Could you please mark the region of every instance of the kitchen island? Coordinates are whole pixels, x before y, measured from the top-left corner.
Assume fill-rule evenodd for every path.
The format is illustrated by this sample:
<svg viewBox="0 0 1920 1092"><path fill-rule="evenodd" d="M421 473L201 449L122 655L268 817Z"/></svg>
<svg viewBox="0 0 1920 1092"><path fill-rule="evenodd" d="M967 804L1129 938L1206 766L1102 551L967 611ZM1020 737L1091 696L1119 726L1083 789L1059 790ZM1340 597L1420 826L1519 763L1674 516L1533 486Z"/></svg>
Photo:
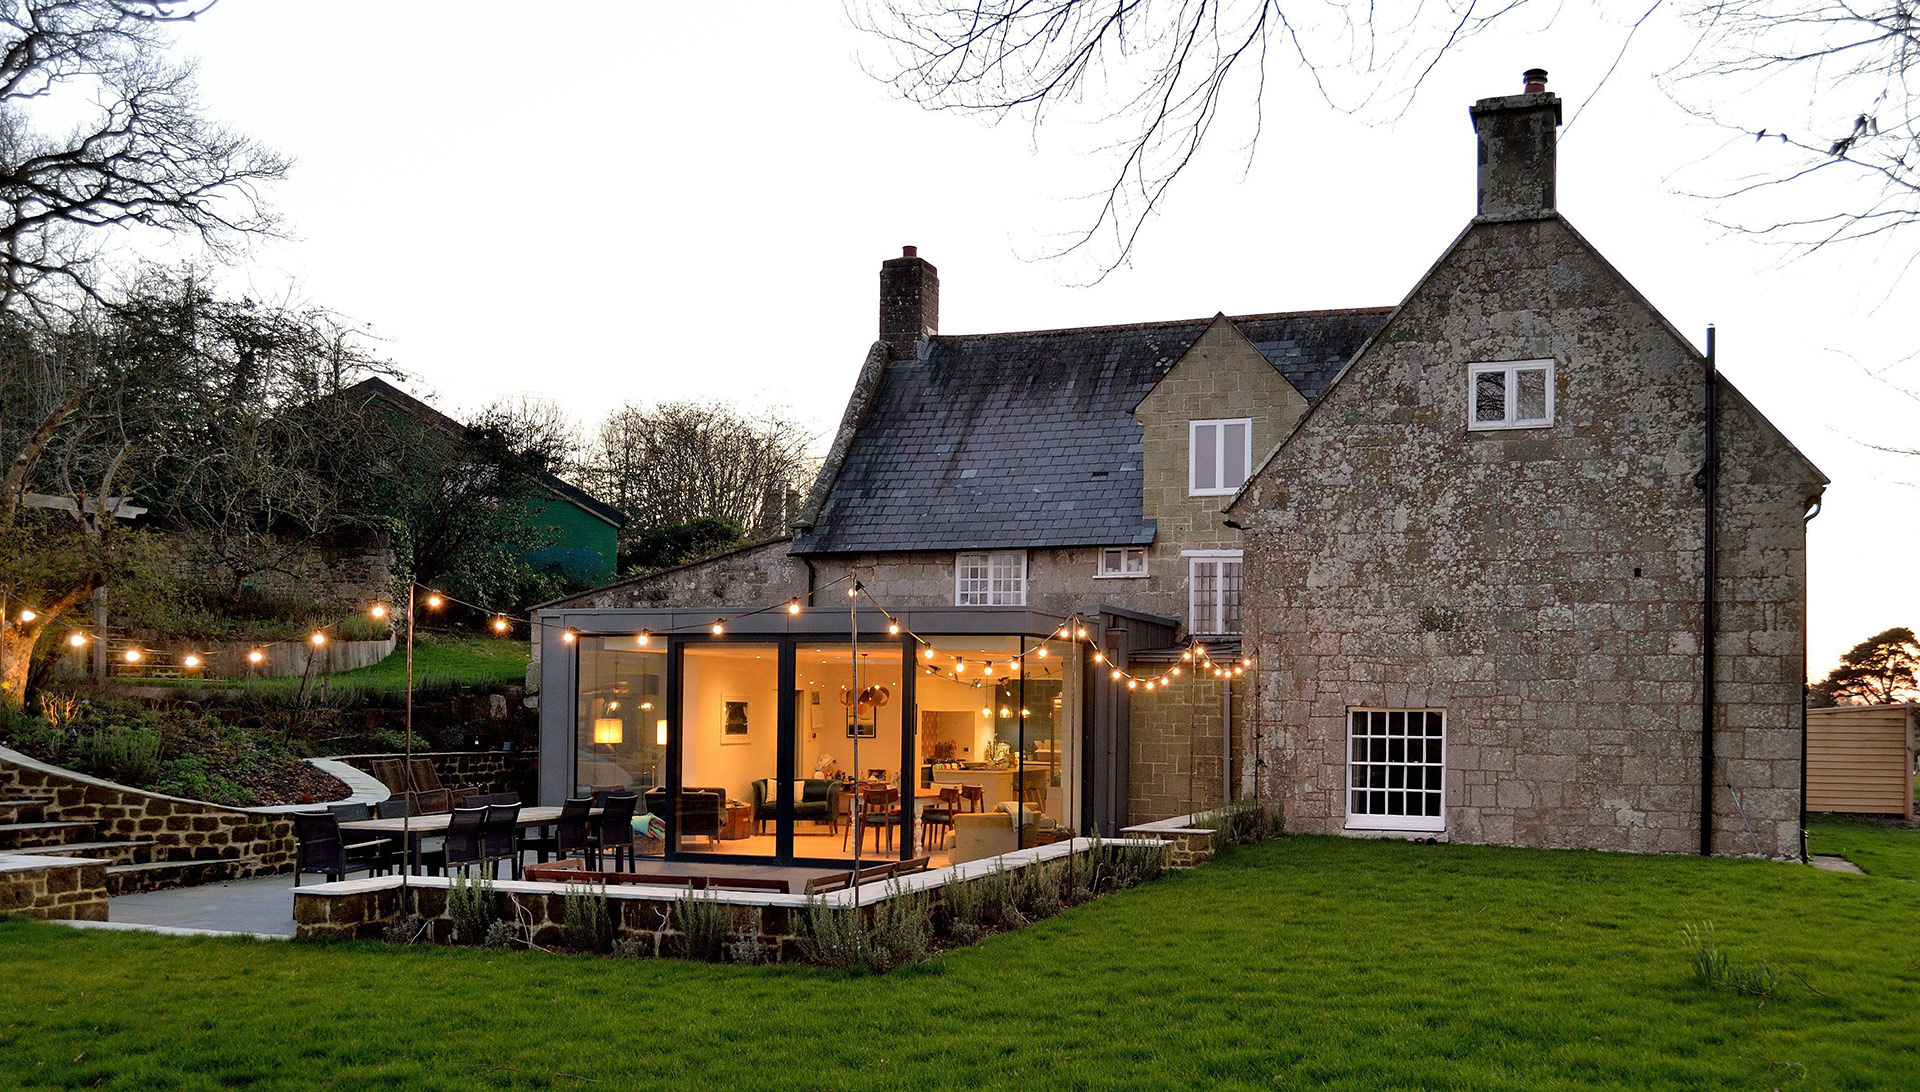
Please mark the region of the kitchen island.
<svg viewBox="0 0 1920 1092"><path fill-rule="evenodd" d="M1019 786L1024 784L1027 790L1027 799L1037 805L1043 800L1051 771L1049 767L1028 765L1024 770L1014 767L1002 769L966 767L941 767L933 770L933 792L937 793L942 786L978 786L982 789L985 809L991 811L1002 803L1014 803L1020 800Z"/></svg>

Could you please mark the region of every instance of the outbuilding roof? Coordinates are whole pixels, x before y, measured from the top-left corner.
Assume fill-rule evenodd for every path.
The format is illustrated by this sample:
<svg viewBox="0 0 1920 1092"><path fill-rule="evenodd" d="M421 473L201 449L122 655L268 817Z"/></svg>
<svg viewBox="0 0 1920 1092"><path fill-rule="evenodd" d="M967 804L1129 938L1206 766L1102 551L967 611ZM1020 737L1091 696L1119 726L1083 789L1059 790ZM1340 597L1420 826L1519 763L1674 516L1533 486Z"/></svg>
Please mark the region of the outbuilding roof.
<svg viewBox="0 0 1920 1092"><path fill-rule="evenodd" d="M795 536L795 554L1139 544L1151 543L1155 528L1143 516L1142 429L1129 412L1200 337L1212 318L1018 333L931 337L920 358L888 363L839 465L823 468L832 480L813 524ZM1391 312L1386 307L1244 316L1230 319L1309 403L1318 399L1327 384Z"/></svg>

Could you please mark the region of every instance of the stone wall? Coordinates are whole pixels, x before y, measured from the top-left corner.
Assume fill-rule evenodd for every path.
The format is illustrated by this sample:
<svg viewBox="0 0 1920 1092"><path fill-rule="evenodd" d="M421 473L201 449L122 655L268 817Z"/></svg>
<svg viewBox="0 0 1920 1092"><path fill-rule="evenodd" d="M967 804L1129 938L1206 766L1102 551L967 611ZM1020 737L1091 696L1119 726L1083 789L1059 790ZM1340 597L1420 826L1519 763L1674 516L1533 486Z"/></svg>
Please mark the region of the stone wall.
<svg viewBox="0 0 1920 1092"><path fill-rule="evenodd" d="M0 915L15 914L41 920L69 920L104 921L108 919L107 902L106 863L102 861L35 855L8 855L0 852Z"/></svg>
<svg viewBox="0 0 1920 1092"><path fill-rule="evenodd" d="M43 816L48 821L91 824L93 841L150 843L150 861L116 867L108 879L114 894L173 885L179 881L201 882L291 871L297 849L291 820L280 815L250 812L138 790L47 765L13 751L0 747L0 797L24 797L46 802Z"/></svg>
<svg viewBox="0 0 1920 1092"><path fill-rule="evenodd" d="M537 799L540 759L537 750L517 751L415 752L412 758L429 762L443 786L453 789L475 786L475 791L486 793L517 792L525 802ZM406 757L404 753L335 756L334 760L371 774L375 760L403 761ZM389 790L397 791L405 787L388 785Z"/></svg>
<svg viewBox="0 0 1920 1092"><path fill-rule="evenodd" d="M1248 630L1257 665L1268 762L1288 831L1339 832L1346 828L1347 720L1349 707L1445 710L1445 837L1458 841L1668 852L1697 852L1699 837L1703 498L1693 479L1703 457L1702 360L1587 242L1558 217L1474 225L1315 408L1230 514L1248 525ZM1722 384L1718 694L1715 851L1781 857L1797 853L1805 594L1804 511L1824 481L1729 385ZM1550 428L1469 432L1469 362L1554 360L1554 419Z"/></svg>
<svg viewBox="0 0 1920 1092"><path fill-rule="evenodd" d="M194 531L167 532L164 541L175 575L182 581L222 597L243 588L249 594L329 609L364 610L369 603L393 598L395 557L389 535L373 531L357 531L316 538L301 536L258 536L237 553L247 557L244 563L221 559L227 552Z"/></svg>
<svg viewBox="0 0 1920 1092"><path fill-rule="evenodd" d="M1222 765L1222 680L1185 675L1181 679L1150 694L1130 694L1128 819L1132 823L1149 823L1223 804L1225 781ZM1235 796L1250 792L1251 720L1253 705L1245 677L1232 682Z"/></svg>

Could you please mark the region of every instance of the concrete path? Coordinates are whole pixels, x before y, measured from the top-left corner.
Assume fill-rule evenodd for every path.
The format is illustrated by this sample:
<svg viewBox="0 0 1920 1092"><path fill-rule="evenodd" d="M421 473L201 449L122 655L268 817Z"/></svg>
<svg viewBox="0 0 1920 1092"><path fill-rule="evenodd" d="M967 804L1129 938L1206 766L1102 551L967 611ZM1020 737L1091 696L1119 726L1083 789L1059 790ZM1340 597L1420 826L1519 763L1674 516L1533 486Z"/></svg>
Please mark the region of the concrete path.
<svg viewBox="0 0 1920 1092"><path fill-rule="evenodd" d="M274 936L293 936L293 876L275 875L161 891L124 895L108 900L108 920L111 925L148 926Z"/></svg>
<svg viewBox="0 0 1920 1092"><path fill-rule="evenodd" d="M1841 856L1814 855L1811 862L1816 868L1829 871L1857 874L1864 874L1862 869Z"/></svg>

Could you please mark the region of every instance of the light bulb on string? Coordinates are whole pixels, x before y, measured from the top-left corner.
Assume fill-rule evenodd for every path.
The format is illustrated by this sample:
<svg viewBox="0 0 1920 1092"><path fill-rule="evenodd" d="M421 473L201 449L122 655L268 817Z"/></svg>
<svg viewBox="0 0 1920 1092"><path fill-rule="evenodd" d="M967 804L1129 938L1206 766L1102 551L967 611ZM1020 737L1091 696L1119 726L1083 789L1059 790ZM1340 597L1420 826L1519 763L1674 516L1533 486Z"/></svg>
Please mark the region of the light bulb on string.
<svg viewBox="0 0 1920 1092"><path fill-rule="evenodd" d="M1134 679L1128 679L1127 684L1129 689L1136 689L1138 686L1138 680Z"/></svg>
<svg viewBox="0 0 1920 1092"><path fill-rule="evenodd" d="M30 609L23 609L19 615L19 620L21 624L28 624L34 621L38 616L34 610Z"/></svg>
<svg viewBox="0 0 1920 1092"><path fill-rule="evenodd" d="M386 607L380 603L375 603L369 608L369 613L371 617L377 620L385 618L387 613Z"/></svg>
<svg viewBox="0 0 1920 1092"><path fill-rule="evenodd" d="M327 639L325 633L317 631L310 636L310 642L317 647L325 645Z"/></svg>
<svg viewBox="0 0 1920 1092"><path fill-rule="evenodd" d="M889 623L888 630L889 635L897 636L900 631L899 623Z"/></svg>
<svg viewBox="0 0 1920 1092"><path fill-rule="evenodd" d="M650 630L644 629L636 636L636 644L643 647L649 645L651 640L651 634Z"/></svg>
<svg viewBox="0 0 1920 1092"><path fill-rule="evenodd" d="M1119 669L1115 668L1111 673L1111 678L1116 681L1122 678L1123 672Z"/></svg>
<svg viewBox="0 0 1920 1092"><path fill-rule="evenodd" d="M136 648L129 648L123 654L123 659L128 663L137 663L142 659L142 654L140 650Z"/></svg>
<svg viewBox="0 0 1920 1092"><path fill-rule="evenodd" d="M930 647L924 651L924 658L931 660L936 657L936 651Z"/></svg>
<svg viewBox="0 0 1920 1092"><path fill-rule="evenodd" d="M801 611L801 604L797 598L790 601L788 605L787 610L790 615L798 615Z"/></svg>
<svg viewBox="0 0 1920 1092"><path fill-rule="evenodd" d="M1105 658L1104 653L1100 651L1096 651L1093 655L1094 662L1098 663L1105 662Z"/></svg>
<svg viewBox="0 0 1920 1092"><path fill-rule="evenodd" d="M439 608L443 603L442 597L437 593L430 593L427 599L427 606L430 608Z"/></svg>
<svg viewBox="0 0 1920 1092"><path fill-rule="evenodd" d="M68 644L74 648L79 648L84 646L87 642L87 638L83 633L75 632L68 639Z"/></svg>
<svg viewBox="0 0 1920 1092"><path fill-rule="evenodd" d="M724 631L724 624L722 619L716 619L710 628L712 635L717 636L723 635Z"/></svg>
<svg viewBox="0 0 1920 1092"><path fill-rule="evenodd" d="M509 628L510 624L505 617L497 617L493 620L492 627L498 633L505 633Z"/></svg>
<svg viewBox="0 0 1920 1092"><path fill-rule="evenodd" d="M247 658L249 662L256 665L260 663L265 659L262 650L254 649L249 651Z"/></svg>
<svg viewBox="0 0 1920 1092"><path fill-rule="evenodd" d="M187 654L182 661L182 665L186 668L191 669L199 667L201 662L200 658L196 655L192 654Z"/></svg>
<svg viewBox="0 0 1920 1092"><path fill-rule="evenodd" d="M572 644L576 641L577 635L575 631L569 628L563 631L561 638L564 644Z"/></svg>

